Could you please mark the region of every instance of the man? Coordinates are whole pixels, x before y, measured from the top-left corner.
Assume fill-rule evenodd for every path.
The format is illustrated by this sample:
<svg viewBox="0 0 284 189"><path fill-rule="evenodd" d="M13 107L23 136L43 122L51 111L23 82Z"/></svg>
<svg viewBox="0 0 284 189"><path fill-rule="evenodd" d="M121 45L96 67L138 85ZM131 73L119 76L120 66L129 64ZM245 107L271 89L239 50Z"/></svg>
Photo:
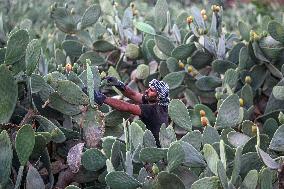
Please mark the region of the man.
<svg viewBox="0 0 284 189"><path fill-rule="evenodd" d="M169 92L169 88L168 84L162 81L159 81L155 79L149 82L149 87L144 94L139 93L133 90L127 86L122 82L118 80L114 77L106 77L107 82L109 86L115 86L121 91L123 95L135 101L140 105L130 103L120 100L105 96L105 95L100 92L95 91L94 97L97 104L101 105L104 103L120 111L124 111L139 116L141 120L146 126L153 134L155 138L157 146L160 147L159 139L159 135L160 127L164 122L167 127L168 123L168 114Z"/></svg>

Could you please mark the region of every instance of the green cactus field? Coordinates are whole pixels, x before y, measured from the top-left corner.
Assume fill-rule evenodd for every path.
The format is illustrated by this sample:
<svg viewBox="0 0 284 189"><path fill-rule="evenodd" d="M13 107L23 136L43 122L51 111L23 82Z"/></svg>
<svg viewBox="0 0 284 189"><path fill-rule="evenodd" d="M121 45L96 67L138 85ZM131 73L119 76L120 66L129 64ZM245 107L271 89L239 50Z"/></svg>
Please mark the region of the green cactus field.
<svg viewBox="0 0 284 189"><path fill-rule="evenodd" d="M284 8L284 2L280 0L262 1L228 0L90 0L79 1L71 0L1 0L0 5L0 189L184 189L284 189ZM170 101L168 105L169 125L162 124L159 133L159 146L153 134L139 117L125 111L120 111L106 104L98 104L96 91L100 91L108 97L132 103L132 101L123 95L119 87L109 86L104 79L111 76L121 81L134 91L142 93L148 88L151 80L156 79L168 83Z"/></svg>

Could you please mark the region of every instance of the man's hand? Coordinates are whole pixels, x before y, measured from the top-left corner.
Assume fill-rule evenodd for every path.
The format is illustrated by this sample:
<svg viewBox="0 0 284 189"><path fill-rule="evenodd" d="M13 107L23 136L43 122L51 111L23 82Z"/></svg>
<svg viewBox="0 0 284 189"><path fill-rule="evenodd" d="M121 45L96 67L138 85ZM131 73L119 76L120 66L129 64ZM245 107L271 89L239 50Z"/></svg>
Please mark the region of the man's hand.
<svg viewBox="0 0 284 189"><path fill-rule="evenodd" d="M87 95L88 95L87 87L85 85L82 89L83 92Z"/></svg>
<svg viewBox="0 0 284 189"><path fill-rule="evenodd" d="M118 88L120 90L125 90L125 84L121 81L114 77L110 76L103 78L107 80L107 84L105 85L110 86L114 86Z"/></svg>
<svg viewBox="0 0 284 189"><path fill-rule="evenodd" d="M104 102L106 98L106 97L103 93L95 91L94 92L94 99L97 104L101 106Z"/></svg>
<svg viewBox="0 0 284 189"><path fill-rule="evenodd" d="M106 98L106 97L103 93L95 91L94 92L94 99L97 104L101 106L104 102ZM88 95L87 87L83 87L82 90L84 93Z"/></svg>

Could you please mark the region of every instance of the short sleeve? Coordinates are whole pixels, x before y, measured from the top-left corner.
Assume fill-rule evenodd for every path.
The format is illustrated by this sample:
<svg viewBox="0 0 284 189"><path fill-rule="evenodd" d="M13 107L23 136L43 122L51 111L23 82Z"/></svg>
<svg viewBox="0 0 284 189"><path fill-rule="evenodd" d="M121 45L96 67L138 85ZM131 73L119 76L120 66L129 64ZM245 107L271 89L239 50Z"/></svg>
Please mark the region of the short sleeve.
<svg viewBox="0 0 284 189"><path fill-rule="evenodd" d="M141 104L140 106L141 110L141 114L140 116L142 119L149 118L152 116L153 116L154 110L154 106L151 104Z"/></svg>

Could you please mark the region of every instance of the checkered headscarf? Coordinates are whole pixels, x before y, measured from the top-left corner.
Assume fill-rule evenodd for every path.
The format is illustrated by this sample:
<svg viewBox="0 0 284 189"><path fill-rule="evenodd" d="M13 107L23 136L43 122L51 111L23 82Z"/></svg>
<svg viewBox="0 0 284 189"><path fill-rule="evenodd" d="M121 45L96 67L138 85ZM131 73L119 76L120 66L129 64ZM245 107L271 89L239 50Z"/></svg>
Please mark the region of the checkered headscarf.
<svg viewBox="0 0 284 189"><path fill-rule="evenodd" d="M169 88L168 84L162 81L159 81L155 79L153 79L153 80L149 82L149 86L155 88L158 94L158 98L159 100L158 104L160 105L167 106L169 104L169 100L170 102L168 95L169 97Z"/></svg>

